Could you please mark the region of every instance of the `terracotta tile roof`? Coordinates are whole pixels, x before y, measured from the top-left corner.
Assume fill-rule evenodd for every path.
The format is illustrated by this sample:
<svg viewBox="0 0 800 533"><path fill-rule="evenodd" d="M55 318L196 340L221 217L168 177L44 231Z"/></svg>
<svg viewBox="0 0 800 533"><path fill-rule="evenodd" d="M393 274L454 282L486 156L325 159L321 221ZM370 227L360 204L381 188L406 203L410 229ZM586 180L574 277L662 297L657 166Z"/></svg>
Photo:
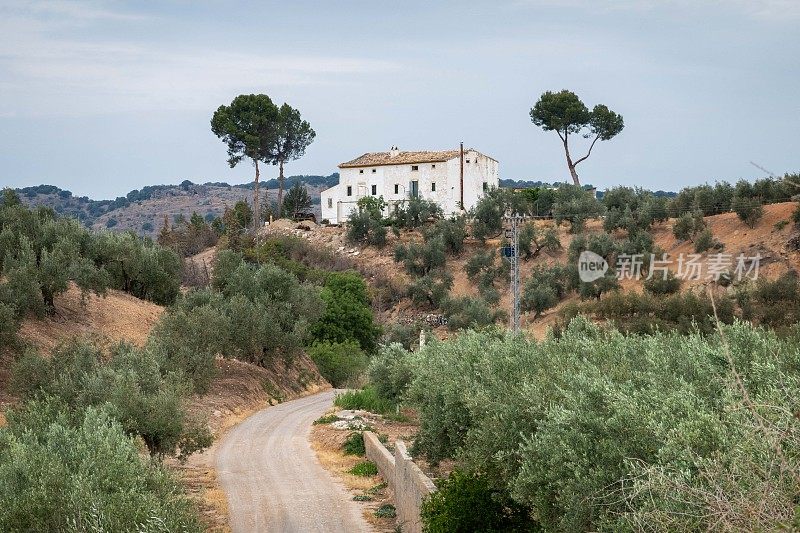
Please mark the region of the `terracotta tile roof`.
<svg viewBox="0 0 800 533"><path fill-rule="evenodd" d="M459 150L447 150L445 151L402 151L398 152L393 156L388 152L384 152L366 153L355 159L340 164L338 168L345 168L375 166L390 165L425 163L444 162L459 156ZM465 153L470 150L465 149Z"/></svg>

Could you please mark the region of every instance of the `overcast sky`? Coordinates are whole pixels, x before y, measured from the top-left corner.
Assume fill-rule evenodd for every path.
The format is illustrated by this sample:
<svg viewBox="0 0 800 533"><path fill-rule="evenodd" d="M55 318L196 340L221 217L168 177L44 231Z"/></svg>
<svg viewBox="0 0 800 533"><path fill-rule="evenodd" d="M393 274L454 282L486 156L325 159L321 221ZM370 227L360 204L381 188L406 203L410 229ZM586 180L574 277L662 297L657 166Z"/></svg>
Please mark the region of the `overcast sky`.
<svg viewBox="0 0 800 533"><path fill-rule="evenodd" d="M25 186L50 183L93 198L111 198L147 184L214 181L241 183L252 180L253 167L245 162L230 170L224 145L209 131L212 111L241 93L262 93L298 108L318 133L304 158L287 166L288 174L330 174L340 162L397 145L402 149L450 149L461 141L499 160L502 178L562 180L569 177L556 133L539 131L530 121L529 110L543 91L567 88L577 93L590 107L601 102L624 116L626 128L617 138L597 145L591 157L578 167L582 180L602 187L623 184L671 190L703 181L749 179L765 175L748 162L755 162L776 173L800 171L800 0L513 0L437 2L383 1L295 2L0 0L0 186Z"/></svg>

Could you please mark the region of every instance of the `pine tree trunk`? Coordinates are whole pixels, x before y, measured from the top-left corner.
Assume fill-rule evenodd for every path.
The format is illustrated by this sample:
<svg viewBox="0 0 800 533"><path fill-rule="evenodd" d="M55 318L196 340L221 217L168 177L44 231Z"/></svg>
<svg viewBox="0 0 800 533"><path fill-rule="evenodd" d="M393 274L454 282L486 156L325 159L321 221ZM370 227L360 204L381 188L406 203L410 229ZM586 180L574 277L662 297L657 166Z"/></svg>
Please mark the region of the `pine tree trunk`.
<svg viewBox="0 0 800 533"><path fill-rule="evenodd" d="M284 165L283 161L279 161L279 182L278 205L278 215L279 217L283 215L283 205L284 179Z"/></svg>
<svg viewBox="0 0 800 533"><path fill-rule="evenodd" d="M258 160L254 158L255 172L254 194L253 207L253 218L254 230L257 231L260 225L259 196L259 180L260 176L259 169Z"/></svg>

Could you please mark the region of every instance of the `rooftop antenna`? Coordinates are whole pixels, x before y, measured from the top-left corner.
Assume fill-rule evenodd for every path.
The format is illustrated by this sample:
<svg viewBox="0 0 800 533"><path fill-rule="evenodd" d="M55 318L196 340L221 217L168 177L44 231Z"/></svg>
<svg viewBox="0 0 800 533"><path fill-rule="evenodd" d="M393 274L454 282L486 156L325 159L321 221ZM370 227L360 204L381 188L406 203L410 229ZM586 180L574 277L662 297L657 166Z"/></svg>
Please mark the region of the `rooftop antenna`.
<svg viewBox="0 0 800 533"><path fill-rule="evenodd" d="M759 169L765 172L774 178L778 177L772 172L758 164L750 160L750 164Z"/></svg>

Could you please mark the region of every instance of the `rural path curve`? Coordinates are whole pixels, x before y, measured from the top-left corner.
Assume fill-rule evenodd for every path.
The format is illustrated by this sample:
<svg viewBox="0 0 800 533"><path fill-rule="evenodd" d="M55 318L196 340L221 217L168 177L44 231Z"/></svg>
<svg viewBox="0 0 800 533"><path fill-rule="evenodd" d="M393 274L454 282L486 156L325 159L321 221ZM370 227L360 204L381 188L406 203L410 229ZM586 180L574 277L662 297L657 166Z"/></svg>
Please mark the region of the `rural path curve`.
<svg viewBox="0 0 800 533"><path fill-rule="evenodd" d="M228 500L230 523L234 533L267 532L363 532L371 531L358 505L347 492L319 463L309 443L308 435L313 422L331 406L335 391L327 391L267 408L253 415L229 432L218 449L216 457L218 477Z"/></svg>

